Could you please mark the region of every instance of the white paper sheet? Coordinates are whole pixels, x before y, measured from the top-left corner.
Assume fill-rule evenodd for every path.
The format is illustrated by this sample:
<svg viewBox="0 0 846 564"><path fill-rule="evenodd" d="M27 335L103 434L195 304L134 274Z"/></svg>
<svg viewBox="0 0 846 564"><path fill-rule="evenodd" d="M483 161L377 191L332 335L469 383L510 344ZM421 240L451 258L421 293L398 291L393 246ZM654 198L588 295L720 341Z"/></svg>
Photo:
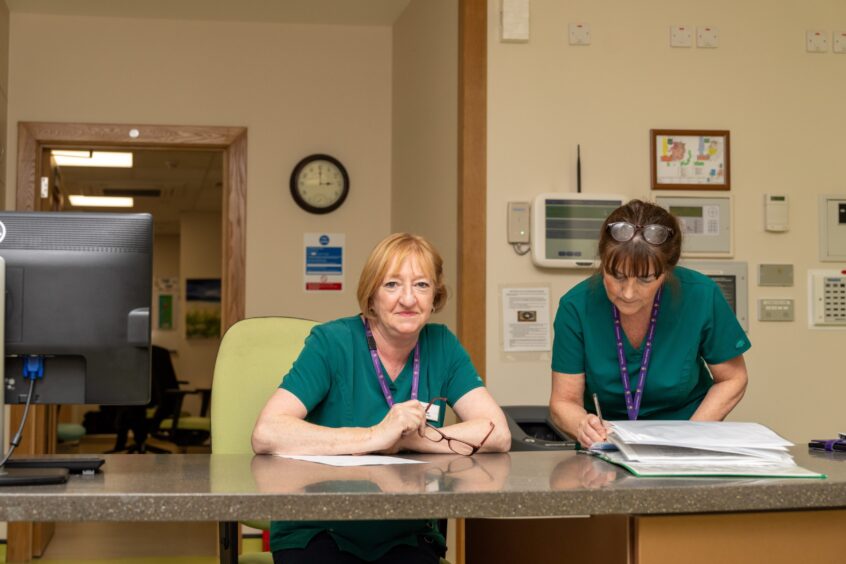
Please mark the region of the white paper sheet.
<svg viewBox="0 0 846 564"><path fill-rule="evenodd" d="M611 421L612 433L627 444L642 444L680 446L717 450L729 448L775 449L785 449L793 444L766 427L757 423L743 422L662 421L652 421L639 420L635 421Z"/></svg>
<svg viewBox="0 0 846 564"><path fill-rule="evenodd" d="M414 464L423 463L423 461L407 459L398 457L375 455L331 455L327 456L309 455L276 455L281 457L286 458L342 467L405 464Z"/></svg>
<svg viewBox="0 0 846 564"><path fill-rule="evenodd" d="M699 464L693 463L682 464L647 463L627 461L622 453L604 452L596 455L607 461L625 468L637 476L644 477L723 476L762 477L771 478L825 478L825 474L820 474L798 466L794 463L784 464L768 464L764 463L756 464L710 463Z"/></svg>

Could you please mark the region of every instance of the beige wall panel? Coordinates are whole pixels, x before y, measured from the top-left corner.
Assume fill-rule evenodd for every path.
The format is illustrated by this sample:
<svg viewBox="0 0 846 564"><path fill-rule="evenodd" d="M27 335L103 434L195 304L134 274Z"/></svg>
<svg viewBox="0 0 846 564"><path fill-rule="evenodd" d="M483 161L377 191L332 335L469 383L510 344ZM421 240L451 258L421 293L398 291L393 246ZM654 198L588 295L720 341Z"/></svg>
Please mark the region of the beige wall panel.
<svg viewBox="0 0 846 564"><path fill-rule="evenodd" d="M827 267L818 261L817 194L846 192L842 171L843 134L846 124L841 94L846 86L846 55L805 53L804 38L806 29L836 30L846 19L846 5L826 0L779 4L778 11L762 0L743 2L716 0L704 12L700 3L687 0L669 5L658 0L605 2L536 0L531 3L531 38L527 44L499 43L499 2L489 2L489 35L487 325L487 381L498 401L506 403L546 404L549 398L549 359L504 360L501 351L499 286L514 284L535 284L551 286L553 315L559 297L585 276L571 271L539 270L528 257L517 257L506 243L506 201L531 199L540 192L575 192L576 145L581 144L583 190L588 193L617 192L633 197L649 197L649 132L650 128L730 129L735 257L750 264L750 336L753 346L747 357L751 380L746 397L731 417L736 420L757 420L798 442L842 431L842 402L846 389L840 368L846 332L813 330L807 328L807 269ZM669 48L670 25L715 26L719 31L718 49ZM783 234L766 233L763 228L763 194L768 191L789 194L791 231ZM753 307L764 297L795 299L796 321L789 323L759 323ZM795 264L795 287L758 288L756 269L759 262ZM592 45L568 46L567 26L571 21L591 24Z"/></svg>
<svg viewBox="0 0 846 564"><path fill-rule="evenodd" d="M14 142L18 120L246 126L249 131L247 218L246 315L291 315L324 320L355 312L354 285L367 251L390 231L391 73L391 28L49 16L14 14L11 23L11 99L8 130ZM342 208L326 216L314 216L299 209L290 198L288 184L291 170L299 159L316 151L332 154L347 166L351 179L351 194ZM302 289L303 232L339 232L347 235L347 291L340 294L305 294ZM7 184L15 179L14 162L9 165Z"/></svg>
<svg viewBox="0 0 846 564"><path fill-rule="evenodd" d="M186 333L186 316L191 305L186 301L187 279L221 279L221 222L219 213L199 212L188 212L180 214L179 259L179 267L180 291L176 316L179 324L177 354L173 357L178 379L189 381L189 387L210 388L220 338L187 338ZM187 410L192 413L199 413L199 396L186 397ZM200 303L201 309L215 306Z"/></svg>
<svg viewBox="0 0 846 564"><path fill-rule="evenodd" d="M445 308L433 317L433 321L446 324L456 332L457 232L457 64L458 30L457 3L453 0L413 0L395 24L393 29L392 196L391 231L407 231L424 236L434 244L444 258L444 269L450 297Z"/></svg>

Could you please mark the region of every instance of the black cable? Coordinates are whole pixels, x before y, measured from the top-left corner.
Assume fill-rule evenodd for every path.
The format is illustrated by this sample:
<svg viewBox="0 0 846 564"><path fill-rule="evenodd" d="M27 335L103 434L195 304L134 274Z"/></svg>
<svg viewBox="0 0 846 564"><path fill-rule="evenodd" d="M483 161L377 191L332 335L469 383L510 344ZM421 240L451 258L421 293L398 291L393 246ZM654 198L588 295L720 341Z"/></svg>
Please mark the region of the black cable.
<svg viewBox="0 0 846 564"><path fill-rule="evenodd" d="M10 447L8 452L0 464L0 469L4 466L11 456L17 446L19 445L26 420L31 403L35 387L36 379L32 378L30 381L30 386L28 392L23 415L17 432L14 437L10 442Z"/></svg>

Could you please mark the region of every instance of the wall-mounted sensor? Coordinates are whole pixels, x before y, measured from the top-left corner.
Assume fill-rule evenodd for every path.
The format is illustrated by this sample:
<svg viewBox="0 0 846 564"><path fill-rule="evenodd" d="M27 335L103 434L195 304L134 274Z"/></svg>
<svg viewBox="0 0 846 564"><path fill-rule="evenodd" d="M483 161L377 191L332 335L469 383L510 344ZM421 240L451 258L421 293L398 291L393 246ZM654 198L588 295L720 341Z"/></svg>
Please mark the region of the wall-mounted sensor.
<svg viewBox="0 0 846 564"><path fill-rule="evenodd" d="M785 232L789 230L789 219L788 196L784 194L765 194L765 230L771 232Z"/></svg>
<svg viewBox="0 0 846 564"><path fill-rule="evenodd" d="M525 244L530 242L530 212L531 208L529 202L508 202L508 215L507 219L508 243L514 244L519 243Z"/></svg>

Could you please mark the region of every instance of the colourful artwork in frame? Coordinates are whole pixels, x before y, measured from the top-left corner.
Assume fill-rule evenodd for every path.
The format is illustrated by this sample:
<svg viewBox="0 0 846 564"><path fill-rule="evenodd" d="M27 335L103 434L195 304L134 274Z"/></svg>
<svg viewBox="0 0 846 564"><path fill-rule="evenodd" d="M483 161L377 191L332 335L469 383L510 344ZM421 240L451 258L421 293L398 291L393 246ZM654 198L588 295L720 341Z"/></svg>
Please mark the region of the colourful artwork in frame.
<svg viewBox="0 0 846 564"><path fill-rule="evenodd" d="M650 130L651 170L651 186L653 190L730 190L730 132L726 130L657 130Z"/></svg>

